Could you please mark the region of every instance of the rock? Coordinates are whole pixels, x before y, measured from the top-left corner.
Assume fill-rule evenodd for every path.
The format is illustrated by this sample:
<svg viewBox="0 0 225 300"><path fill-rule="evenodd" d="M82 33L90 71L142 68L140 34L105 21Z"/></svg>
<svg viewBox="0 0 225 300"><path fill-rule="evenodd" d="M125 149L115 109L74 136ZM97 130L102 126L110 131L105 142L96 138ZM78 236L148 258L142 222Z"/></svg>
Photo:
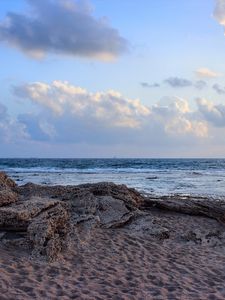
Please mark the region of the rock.
<svg viewBox="0 0 225 300"><path fill-rule="evenodd" d="M27 230L29 239L32 245L33 249L32 254L35 258L42 257L47 257L49 261L55 260L60 252L62 251L65 238L68 231L68 220L69 216L65 204L59 203L51 208L46 210L33 219L29 226Z"/></svg>
<svg viewBox="0 0 225 300"><path fill-rule="evenodd" d="M159 178L156 176L148 176L150 177L146 177L146 179L151 180L155 180Z"/></svg>
<svg viewBox="0 0 225 300"><path fill-rule="evenodd" d="M224 244L225 238L225 232L223 232L217 228L213 228L210 230L204 230L203 232L198 229L194 229L190 230L185 234L183 236L184 240L189 241L187 242L192 242L196 244L200 244L204 246L208 246L210 245L211 247L220 246Z"/></svg>
<svg viewBox="0 0 225 300"><path fill-rule="evenodd" d="M74 186L65 187L59 186L54 187L37 185L30 183L20 187L16 187L6 176L2 176L5 189L8 181L8 188L11 187L19 194L19 199L15 204L16 198L16 193L11 204L4 189L3 205L10 204L7 206L0 207L0 229L7 232L6 237L11 235L14 241L21 243L21 233L25 233L25 239L30 243L33 257L47 257L50 261L54 260L68 242L68 236L72 236L76 240L74 235L79 234L77 241L86 240L78 233L80 232L88 234L97 227L102 228L112 228L121 227L132 219L135 212L143 201L143 197L138 192L123 185L116 185L112 183L87 184L74 187ZM15 192L7 193L13 196Z"/></svg>
<svg viewBox="0 0 225 300"><path fill-rule="evenodd" d="M14 192L8 189L3 189L1 190L0 191L0 207L3 206L7 205L11 203L15 203L18 199L18 195Z"/></svg>
<svg viewBox="0 0 225 300"><path fill-rule="evenodd" d="M46 199L47 198L30 197L32 198L28 201L24 201L18 202L13 205L4 207L0 207L0 229L17 231L22 230L26 230L28 226L32 219L42 212L51 208L55 206L60 202L56 200Z"/></svg>
<svg viewBox="0 0 225 300"><path fill-rule="evenodd" d="M110 228L111 227L115 228L116 227L120 227L126 223L132 218L133 214L126 208L125 203L119 200L114 198L111 196L100 196L98 197L97 198L97 206L96 215L98 215L100 220L100 223L102 227Z"/></svg>
<svg viewBox="0 0 225 300"><path fill-rule="evenodd" d="M78 220L92 215L98 216L100 221L99 226L106 227L119 227L126 223L133 216L133 212L137 210L139 206L143 203L144 199L136 190L127 188L125 185L117 185L113 183L99 183L95 184L87 184L76 186L54 186L54 187L29 184L19 187L19 191L24 197L29 199L33 194L37 197L47 197L65 202L70 205L71 214L74 220L77 218Z"/></svg>
<svg viewBox="0 0 225 300"><path fill-rule="evenodd" d="M26 184L17 188L18 193L22 194L24 197L28 198L32 196L47 197L57 199L64 201L74 201L74 208L79 206L85 198L86 203L86 207L88 207L96 196L110 196L116 199L123 201L127 207L132 209L137 208L144 202L144 197L134 189L126 187L125 185L117 185L113 183L107 182L101 182L103 183L86 184L75 186L44 186L38 185L31 183Z"/></svg>
<svg viewBox="0 0 225 300"><path fill-rule="evenodd" d="M94 196L110 196L123 202L128 208L132 209L135 207L137 208L141 206L141 205L144 201L144 197L138 192L134 189L128 187L124 185L117 185L113 183L107 182L104 182L100 183L92 184L88 184L77 186L82 189L83 188L87 190L92 193L93 193Z"/></svg>
<svg viewBox="0 0 225 300"><path fill-rule="evenodd" d="M4 172L0 172L0 190L5 189L13 189L17 187L16 183L5 174Z"/></svg>
<svg viewBox="0 0 225 300"><path fill-rule="evenodd" d="M139 214L132 223L125 227L128 228L130 231L131 229L132 234L145 235L154 237L160 240L169 239L170 235L169 229L159 224L155 223L153 218L151 216L144 214Z"/></svg>
<svg viewBox="0 0 225 300"><path fill-rule="evenodd" d="M130 235L141 235L140 239L147 237L159 242L180 241L203 245L219 246L225 244L225 202L203 198L174 196L168 197L145 197L136 191L125 186L107 182L92 184L87 184L76 186L43 186L30 183L23 186L18 186L4 174L0 172L0 247L4 242L5 246L27 249L33 258L54 261L62 252L76 247L81 250L86 247L96 231L116 228ZM196 216L204 216L196 220Z"/></svg>
<svg viewBox="0 0 225 300"><path fill-rule="evenodd" d="M18 195L15 193L16 183L11 179L3 172L0 172L0 207L12 203L16 202L18 198Z"/></svg>
<svg viewBox="0 0 225 300"><path fill-rule="evenodd" d="M152 198L154 197L145 198L144 202L141 209L147 209L156 208L169 211L173 211L178 213L182 213L192 215L206 216L215 219L220 222L225 223L225 201L219 200L214 200L201 197L194 197L186 196L188 197L176 196L164 196L160 198Z"/></svg>

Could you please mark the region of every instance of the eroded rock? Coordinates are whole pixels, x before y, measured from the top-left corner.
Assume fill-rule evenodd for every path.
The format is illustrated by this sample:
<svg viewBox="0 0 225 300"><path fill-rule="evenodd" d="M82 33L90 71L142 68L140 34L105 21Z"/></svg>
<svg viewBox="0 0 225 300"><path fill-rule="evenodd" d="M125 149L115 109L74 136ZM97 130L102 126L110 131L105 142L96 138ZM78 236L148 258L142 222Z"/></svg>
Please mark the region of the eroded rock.
<svg viewBox="0 0 225 300"><path fill-rule="evenodd" d="M0 190L0 207L3 206L13 203L15 203L18 199L18 195L14 192L7 188L8 189L3 188L5 189Z"/></svg>
<svg viewBox="0 0 225 300"><path fill-rule="evenodd" d="M0 229L10 230L15 231L22 230L26 230L29 224L32 220L35 217L42 212L51 208L55 206L60 202L58 201L44 198L32 197L31 198L31 199L27 201L21 201L9 206L0 207Z"/></svg>
<svg viewBox="0 0 225 300"><path fill-rule="evenodd" d="M152 198L154 197L145 198L142 208L145 209L157 208L163 210L176 212L190 215L205 216L215 219L220 222L225 223L225 201L221 200L214 200L205 198L186 196L188 197L176 196L165 196L160 198Z"/></svg>
<svg viewBox="0 0 225 300"><path fill-rule="evenodd" d="M58 255L62 251L64 242L68 231L68 223L69 217L67 208L65 204L61 203L58 203L54 206L44 211L32 220L27 229L29 239L32 244L33 249L32 254L35 258L48 256L48 260L53 261Z"/></svg>
<svg viewBox="0 0 225 300"><path fill-rule="evenodd" d="M76 186L43 186L30 183L23 186L18 186L4 174L0 173L0 244L9 245L16 247L24 247L29 250L34 258L46 258L50 261L55 260L61 252L75 246L81 249L86 246L96 230L120 230L129 235L140 236L140 239L147 237L163 243L169 241L191 243L202 245L218 246L225 245L225 201L211 201L205 198L183 197L173 196L175 197L147 198L136 191L125 186L112 183L105 183L87 184Z"/></svg>
<svg viewBox="0 0 225 300"><path fill-rule="evenodd" d="M17 186L15 182L7 176L4 172L0 172L0 190L5 189L15 189Z"/></svg>
<svg viewBox="0 0 225 300"><path fill-rule="evenodd" d="M18 197L17 193L15 191L16 186L17 186L15 182L8 177L5 173L1 172L0 173L0 207L8 204L13 203L17 201Z"/></svg>

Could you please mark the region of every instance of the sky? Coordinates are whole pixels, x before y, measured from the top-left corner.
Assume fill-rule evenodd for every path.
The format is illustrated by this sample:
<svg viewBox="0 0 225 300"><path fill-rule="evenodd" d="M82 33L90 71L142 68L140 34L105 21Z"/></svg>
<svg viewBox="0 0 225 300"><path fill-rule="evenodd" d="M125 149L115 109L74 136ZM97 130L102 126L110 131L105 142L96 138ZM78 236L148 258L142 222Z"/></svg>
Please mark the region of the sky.
<svg viewBox="0 0 225 300"><path fill-rule="evenodd" d="M225 0L190 0L186 1L174 0L51 0L0 0L0 157L156 157L174 158L191 157L225 157Z"/></svg>

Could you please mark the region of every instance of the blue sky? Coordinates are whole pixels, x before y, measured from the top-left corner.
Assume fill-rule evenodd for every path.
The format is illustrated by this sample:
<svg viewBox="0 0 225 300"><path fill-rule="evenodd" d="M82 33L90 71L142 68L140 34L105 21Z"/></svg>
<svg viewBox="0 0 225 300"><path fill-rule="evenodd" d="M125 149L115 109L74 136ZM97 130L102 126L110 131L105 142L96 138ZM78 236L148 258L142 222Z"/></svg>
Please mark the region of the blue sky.
<svg viewBox="0 0 225 300"><path fill-rule="evenodd" d="M184 157L225 157L224 129L225 125L225 79L225 39L224 35L225 13L225 0L156 0L125 0L121 1L109 0L78 1L74 0L0 0L0 80L1 84L0 99L0 156L77 157Z"/></svg>

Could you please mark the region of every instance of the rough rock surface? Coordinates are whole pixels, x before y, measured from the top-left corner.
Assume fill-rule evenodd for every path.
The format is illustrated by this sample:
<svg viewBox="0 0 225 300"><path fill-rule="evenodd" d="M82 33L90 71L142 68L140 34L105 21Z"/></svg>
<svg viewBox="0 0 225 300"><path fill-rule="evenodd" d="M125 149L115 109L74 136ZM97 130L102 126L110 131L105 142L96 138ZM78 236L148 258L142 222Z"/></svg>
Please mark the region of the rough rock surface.
<svg viewBox="0 0 225 300"><path fill-rule="evenodd" d="M61 251L63 247L63 243L68 229L68 211L63 203L58 203L44 211L32 220L27 229L28 237L32 244L33 251L32 254L36 258L44 256L47 256L50 261L54 260Z"/></svg>
<svg viewBox="0 0 225 300"><path fill-rule="evenodd" d="M4 172L0 172L0 190L5 189L15 189L17 185L16 184L13 180L8 177Z"/></svg>
<svg viewBox="0 0 225 300"><path fill-rule="evenodd" d="M135 190L128 188L124 185L117 185L110 183L87 184L76 186L43 186L30 183L19 187L4 174L0 172L0 243L6 247L21 247L21 245L29 251L31 256L37 258L46 258L51 261L55 260L61 252L85 243L94 233L97 228L103 230L114 230L119 229L132 236L142 236L142 238L154 239L167 243L171 242L190 243L213 246L225 246L225 201L210 201L209 199L184 197L167 197L157 198L143 196Z"/></svg>
<svg viewBox="0 0 225 300"><path fill-rule="evenodd" d="M185 214L201 216L206 216L217 220L220 222L225 223L225 201L221 200L210 199L201 197L195 198L197 197L183 196L184 197L178 196L164 196L160 198L153 198L153 197L145 199L143 204L143 208L150 208L154 207L168 211L172 211Z"/></svg>
<svg viewBox="0 0 225 300"><path fill-rule="evenodd" d="M84 240L83 234L90 235L91 230L96 227L103 228L115 228L120 227L130 221L135 215L144 199L138 192L123 185L118 186L112 183L87 184L87 185L63 187L65 186L47 187L37 185L30 183L20 187L16 186L16 184L4 174L0 173L0 240L3 240L5 245L13 245L17 246L22 244L31 249L31 256L37 258L46 257L51 261L57 258L60 252L71 245L71 236L74 242Z"/></svg>
<svg viewBox="0 0 225 300"><path fill-rule="evenodd" d="M17 201L17 194L13 191L16 187L16 183L8 177L7 176L5 173L0 172L0 207L8 204L13 203Z"/></svg>
<svg viewBox="0 0 225 300"><path fill-rule="evenodd" d="M4 189L0 190L0 207L6 205L11 204L9 203L13 203L17 201L17 194L12 191L11 190L7 188L8 189Z"/></svg>

